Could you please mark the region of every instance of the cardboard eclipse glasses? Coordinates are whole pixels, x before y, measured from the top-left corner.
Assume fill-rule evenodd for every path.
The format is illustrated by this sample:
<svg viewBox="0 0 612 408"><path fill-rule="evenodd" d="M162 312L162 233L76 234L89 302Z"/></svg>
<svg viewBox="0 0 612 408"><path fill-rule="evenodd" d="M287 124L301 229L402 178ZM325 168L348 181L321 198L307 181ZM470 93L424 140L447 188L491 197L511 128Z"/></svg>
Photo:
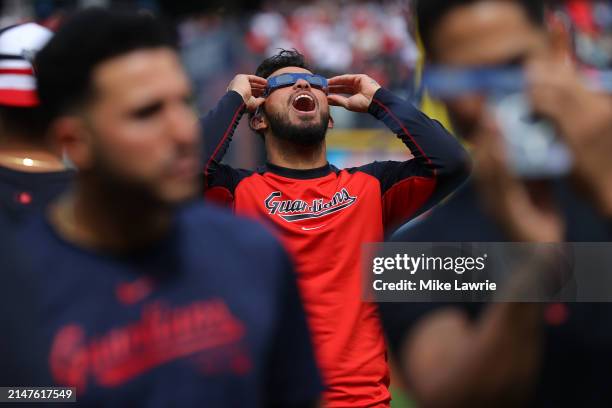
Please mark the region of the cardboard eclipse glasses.
<svg viewBox="0 0 612 408"><path fill-rule="evenodd" d="M267 80L268 84L265 91L264 96L268 96L273 91L281 88L294 85L299 79L303 79L309 83L311 87L319 89L328 94L328 82L326 78L320 75L304 73L286 73L272 77Z"/></svg>

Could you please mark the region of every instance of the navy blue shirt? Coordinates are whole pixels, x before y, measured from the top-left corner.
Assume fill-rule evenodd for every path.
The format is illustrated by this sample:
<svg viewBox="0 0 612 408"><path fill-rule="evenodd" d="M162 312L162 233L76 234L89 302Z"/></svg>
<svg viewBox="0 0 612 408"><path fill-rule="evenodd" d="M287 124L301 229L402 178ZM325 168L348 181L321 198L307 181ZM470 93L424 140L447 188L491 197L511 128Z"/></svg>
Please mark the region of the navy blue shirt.
<svg viewBox="0 0 612 408"><path fill-rule="evenodd" d="M612 390L610 383L612 367L612 303L568 303L550 305L545 314L545 335L540 377L532 405L538 407L612 407ZM508 240L503 231L485 210L473 182L469 181L444 204L434 209L430 215L420 222L405 226L396 232L391 240L403 242L503 242ZM555 180L552 185L552 191L566 222L566 241L571 242L608 242L612 236L609 221L598 215L590 204L572 191L567 180ZM433 303L381 303L380 308L386 333L395 351L399 352L402 344L418 321L435 310L449 304ZM483 304L473 303L455 304L474 318L483 310Z"/></svg>
<svg viewBox="0 0 612 408"><path fill-rule="evenodd" d="M48 204L69 187L74 177L75 172L71 170L38 173L34 172L24 172L0 166L0 212L2 212L10 223L10 226L18 226L24 222L30 214L33 214L45 209Z"/></svg>
<svg viewBox="0 0 612 408"><path fill-rule="evenodd" d="M301 407L317 400L322 389L292 268L283 249L263 228L250 221L240 220L219 210L197 205L179 211L172 229L163 240L148 248L122 255L98 253L75 246L62 239L44 218L35 218L24 230L19 240L31 261L30 269L37 282L42 312L42 336L45 340L48 368L54 383L76 386L78 399L82 405L117 407L245 407Z"/></svg>
<svg viewBox="0 0 612 408"><path fill-rule="evenodd" d="M13 241L14 237L8 218L0 211L0 325L1 329L0 334L0 386L28 385L35 386L47 383L43 366L44 356L39 338L36 334L40 320L39 311L33 291L33 282L28 279L28 275L22 273Z"/></svg>

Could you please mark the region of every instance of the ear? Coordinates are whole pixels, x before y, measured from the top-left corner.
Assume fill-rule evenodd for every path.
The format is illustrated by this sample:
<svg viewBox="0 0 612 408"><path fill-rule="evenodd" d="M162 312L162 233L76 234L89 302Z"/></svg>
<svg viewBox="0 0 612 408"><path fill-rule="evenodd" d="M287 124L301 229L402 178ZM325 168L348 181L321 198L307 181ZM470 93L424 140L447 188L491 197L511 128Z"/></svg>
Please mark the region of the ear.
<svg viewBox="0 0 612 408"><path fill-rule="evenodd" d="M559 62L564 63L573 59L572 42L570 31L563 19L558 14L550 13L547 17L548 28L551 46L552 56Z"/></svg>
<svg viewBox="0 0 612 408"><path fill-rule="evenodd" d="M333 129L334 127L334 120L332 116L330 114L328 122L328 129Z"/></svg>
<svg viewBox="0 0 612 408"><path fill-rule="evenodd" d="M268 129L268 125L267 121L265 117L261 112L261 108L258 108L254 115L250 118L249 123L249 127L254 131L259 133L264 132Z"/></svg>
<svg viewBox="0 0 612 408"><path fill-rule="evenodd" d="M73 116L65 116L57 119L50 125L50 137L53 144L59 151L63 151L70 161L77 169L82 170L89 169L92 165L92 158L91 133L81 117Z"/></svg>

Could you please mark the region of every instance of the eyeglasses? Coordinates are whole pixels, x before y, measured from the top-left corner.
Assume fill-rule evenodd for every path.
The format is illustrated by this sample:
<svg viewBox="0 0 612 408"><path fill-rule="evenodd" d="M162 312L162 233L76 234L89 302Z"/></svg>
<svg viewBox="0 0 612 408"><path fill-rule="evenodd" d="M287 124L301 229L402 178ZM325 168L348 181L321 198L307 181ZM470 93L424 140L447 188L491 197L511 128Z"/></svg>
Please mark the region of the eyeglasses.
<svg viewBox="0 0 612 408"><path fill-rule="evenodd" d="M280 88L294 85L299 79L303 79L309 83L311 87L321 90L327 94L328 92L328 82L325 77L318 75L303 73L287 73L268 78L268 85L266 89L265 96L268 96L272 92Z"/></svg>

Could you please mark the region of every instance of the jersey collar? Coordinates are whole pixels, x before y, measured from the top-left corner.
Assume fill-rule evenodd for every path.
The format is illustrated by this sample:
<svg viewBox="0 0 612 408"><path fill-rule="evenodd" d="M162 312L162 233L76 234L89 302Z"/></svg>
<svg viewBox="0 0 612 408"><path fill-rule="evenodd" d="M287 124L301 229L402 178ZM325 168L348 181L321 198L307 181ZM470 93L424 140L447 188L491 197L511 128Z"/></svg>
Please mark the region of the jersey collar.
<svg viewBox="0 0 612 408"><path fill-rule="evenodd" d="M284 177L296 179L311 179L323 177L333 172L332 166L328 163L322 167L302 170L303 169L292 169L275 165L266 161L265 167L264 165L261 172L270 172Z"/></svg>

